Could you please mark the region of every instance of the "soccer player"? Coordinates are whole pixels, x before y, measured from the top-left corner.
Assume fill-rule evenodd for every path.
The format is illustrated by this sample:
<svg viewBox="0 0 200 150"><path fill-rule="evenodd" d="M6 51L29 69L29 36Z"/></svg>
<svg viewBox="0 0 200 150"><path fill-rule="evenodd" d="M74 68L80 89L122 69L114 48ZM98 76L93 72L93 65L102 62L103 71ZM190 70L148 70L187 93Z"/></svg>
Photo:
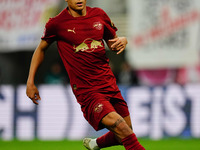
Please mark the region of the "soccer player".
<svg viewBox="0 0 200 150"><path fill-rule="evenodd" d="M85 147L90 150L98 150L98 149L116 145L124 145L126 150L145 150L138 141L132 129L128 107L121 94L116 84L116 80L109 65L109 61L106 55L104 41L105 41L110 49L117 52L119 55L125 48L128 40L124 37L117 37L116 33L117 29L103 10L99 8L91 8L86 5L86 0L66 0L68 7L55 17L50 19L46 24L44 34L41 39L41 41L35 51L32 58L27 84L27 88L26 92L28 97L36 104L41 99L37 88L34 83L35 75L44 58L45 52L50 44L55 41L57 42L57 47L62 60L70 78L70 84L79 104L86 120L88 121L95 130L99 130L105 127L110 130L108 133L96 139L85 138L83 141Z"/></svg>

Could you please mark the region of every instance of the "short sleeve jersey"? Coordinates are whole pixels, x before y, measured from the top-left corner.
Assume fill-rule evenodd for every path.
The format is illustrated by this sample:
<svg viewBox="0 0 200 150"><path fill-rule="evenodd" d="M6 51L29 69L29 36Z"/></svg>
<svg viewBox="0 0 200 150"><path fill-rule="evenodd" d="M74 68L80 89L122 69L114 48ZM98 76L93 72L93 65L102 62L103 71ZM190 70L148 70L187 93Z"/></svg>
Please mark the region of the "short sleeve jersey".
<svg viewBox="0 0 200 150"><path fill-rule="evenodd" d="M76 17L71 16L66 7L60 14L53 18L50 18L45 27L44 35L42 36L42 40L46 40L49 44L56 40L59 53L70 78L70 83L73 91L76 96L93 91L101 91L105 92L114 91L119 91L119 90L116 84L116 80L113 74L109 65L109 61L106 55L103 39L106 41L113 38L116 34L117 29L112 23L110 19L107 15L102 9L98 8L93 8L87 7L87 12L86 16Z"/></svg>

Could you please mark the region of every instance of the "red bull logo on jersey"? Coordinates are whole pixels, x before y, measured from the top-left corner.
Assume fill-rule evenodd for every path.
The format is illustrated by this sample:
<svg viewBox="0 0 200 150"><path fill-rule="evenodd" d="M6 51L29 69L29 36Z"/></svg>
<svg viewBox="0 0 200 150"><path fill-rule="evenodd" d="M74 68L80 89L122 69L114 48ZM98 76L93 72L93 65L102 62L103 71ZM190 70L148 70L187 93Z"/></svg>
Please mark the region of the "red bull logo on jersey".
<svg viewBox="0 0 200 150"><path fill-rule="evenodd" d="M84 42L77 46L74 45L75 53L80 52L78 51L87 52L92 52L96 49L102 47L103 47L104 44L103 44L102 40L99 41L91 39L88 39L84 40Z"/></svg>

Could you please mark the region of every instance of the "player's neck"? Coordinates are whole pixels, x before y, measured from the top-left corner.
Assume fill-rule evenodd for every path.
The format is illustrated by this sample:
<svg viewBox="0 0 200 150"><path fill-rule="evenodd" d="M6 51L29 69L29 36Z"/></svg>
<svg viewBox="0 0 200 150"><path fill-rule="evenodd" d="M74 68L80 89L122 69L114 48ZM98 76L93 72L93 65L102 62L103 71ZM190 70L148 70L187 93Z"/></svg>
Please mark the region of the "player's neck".
<svg viewBox="0 0 200 150"><path fill-rule="evenodd" d="M86 13L86 8L85 8L81 10L74 10L70 8L67 9L70 15L74 17L77 17L86 16L87 12Z"/></svg>

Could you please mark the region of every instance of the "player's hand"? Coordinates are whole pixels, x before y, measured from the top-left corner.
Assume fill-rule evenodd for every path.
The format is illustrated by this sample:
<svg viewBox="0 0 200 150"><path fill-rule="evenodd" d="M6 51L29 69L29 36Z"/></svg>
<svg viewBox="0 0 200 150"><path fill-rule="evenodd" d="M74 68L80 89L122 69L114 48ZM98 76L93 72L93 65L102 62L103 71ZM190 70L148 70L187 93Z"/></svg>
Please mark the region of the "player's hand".
<svg viewBox="0 0 200 150"><path fill-rule="evenodd" d="M116 51L117 51L117 54L119 54L125 50L123 49L125 49L128 42L127 43L127 38L125 37L119 37L109 40L110 43L112 43L111 46L111 50Z"/></svg>
<svg viewBox="0 0 200 150"><path fill-rule="evenodd" d="M37 88L34 84L27 84L26 93L28 97L32 100L34 104L38 105L38 103L39 105L38 100L41 100L38 89Z"/></svg>

